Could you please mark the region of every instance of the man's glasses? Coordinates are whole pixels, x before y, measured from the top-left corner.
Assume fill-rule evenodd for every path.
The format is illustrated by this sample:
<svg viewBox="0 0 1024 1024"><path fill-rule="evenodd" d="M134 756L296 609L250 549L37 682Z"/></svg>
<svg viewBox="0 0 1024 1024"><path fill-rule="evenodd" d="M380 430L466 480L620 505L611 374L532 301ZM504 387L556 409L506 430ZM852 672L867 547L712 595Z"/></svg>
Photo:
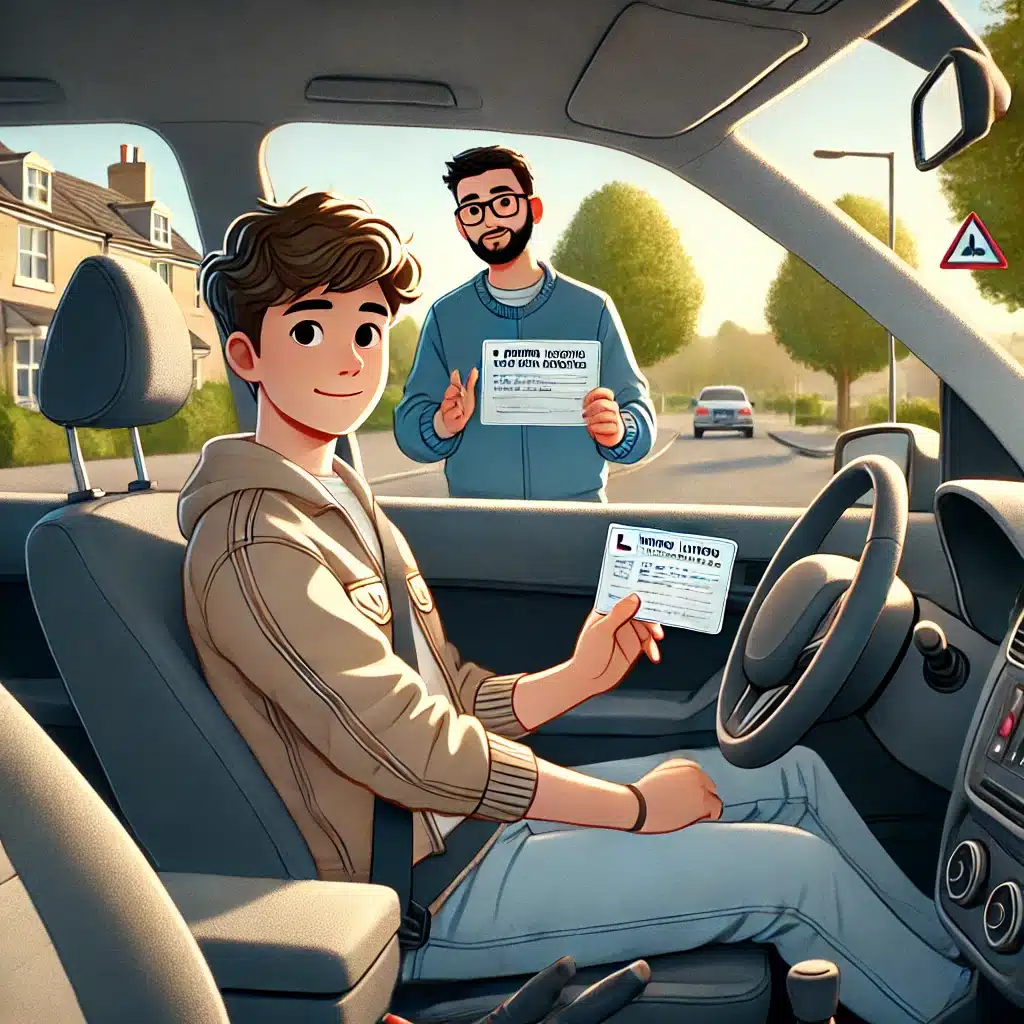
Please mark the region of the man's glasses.
<svg viewBox="0 0 1024 1024"><path fill-rule="evenodd" d="M467 227L476 226L483 221L486 210L490 209L494 216L500 219L508 219L516 217L521 211L522 205L529 197L524 194L510 193L503 193L487 201L474 201L458 206L456 210L456 214L460 222Z"/></svg>

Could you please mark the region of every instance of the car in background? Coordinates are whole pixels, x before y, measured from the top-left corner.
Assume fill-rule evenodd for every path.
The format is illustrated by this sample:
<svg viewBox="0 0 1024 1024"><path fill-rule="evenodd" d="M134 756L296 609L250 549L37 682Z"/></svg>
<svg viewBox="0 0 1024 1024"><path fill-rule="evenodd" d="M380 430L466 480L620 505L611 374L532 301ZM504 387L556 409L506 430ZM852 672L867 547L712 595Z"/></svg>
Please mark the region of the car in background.
<svg viewBox="0 0 1024 1024"><path fill-rule="evenodd" d="M711 386L703 389L697 398L693 400L693 437L700 440L706 431L739 431L748 439L754 436L753 402L749 398L743 388L735 386Z"/></svg>

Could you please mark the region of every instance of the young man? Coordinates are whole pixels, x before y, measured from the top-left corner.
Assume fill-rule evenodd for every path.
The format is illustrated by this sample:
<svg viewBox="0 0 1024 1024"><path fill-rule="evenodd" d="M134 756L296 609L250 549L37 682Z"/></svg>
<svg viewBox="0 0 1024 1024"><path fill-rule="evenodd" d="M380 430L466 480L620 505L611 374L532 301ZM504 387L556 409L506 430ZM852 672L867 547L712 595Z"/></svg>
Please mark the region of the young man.
<svg viewBox="0 0 1024 1024"><path fill-rule="evenodd" d="M609 462L636 463L650 452L657 426L645 379L640 372L612 299L595 289L561 275L532 255L529 245L534 225L541 220L545 208L534 192L533 174L525 158L514 150L493 146L466 151L448 162L444 182L456 200L455 227L487 269L434 304L424 320L416 356L393 421L397 444L409 458L426 463L444 460L450 497L477 498L604 501ZM580 426L483 425L480 420L478 390L483 341L530 340L601 342L600 386L587 394L579 411Z"/></svg>
<svg viewBox="0 0 1024 1024"><path fill-rule="evenodd" d="M881 849L817 756L800 748L758 772L735 769L717 752L607 763L574 772L544 761L519 740L567 710L618 685L641 655L658 662L662 628L635 621L638 598L626 598L607 616L590 614L568 661L538 674L499 676L464 661L447 640L432 597L405 542L380 511L364 481L334 455L337 438L363 423L385 385L389 323L416 295L419 267L391 226L358 202L320 193L238 218L202 269L204 297L217 320L231 369L258 390L256 433L212 439L180 496L179 520L188 545L184 571L185 612L209 685L252 749L304 835L322 879L366 881L371 877L375 799L413 811L417 873L444 864L451 884L433 901L430 940L404 961L405 978L450 979L531 974L565 953L587 966L732 941L774 942L788 963L823 956L841 965L844 1002L868 1020L899 1024L928 1020L962 992L969 979L933 908ZM402 585L388 590L388 551L397 551ZM503 823L483 842L472 839L480 822ZM394 653L397 643L416 645L406 663Z"/></svg>

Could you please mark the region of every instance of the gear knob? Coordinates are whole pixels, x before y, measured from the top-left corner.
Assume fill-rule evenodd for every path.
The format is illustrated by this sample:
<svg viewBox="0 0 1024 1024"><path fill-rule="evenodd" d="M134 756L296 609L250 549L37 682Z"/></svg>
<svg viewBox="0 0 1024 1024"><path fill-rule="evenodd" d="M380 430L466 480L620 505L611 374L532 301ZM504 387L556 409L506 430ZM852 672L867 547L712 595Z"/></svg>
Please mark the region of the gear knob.
<svg viewBox="0 0 1024 1024"><path fill-rule="evenodd" d="M787 991L794 1016L800 1024L829 1024L838 1008L840 979L838 967L834 963L824 960L808 960L797 964L790 969L787 976Z"/></svg>

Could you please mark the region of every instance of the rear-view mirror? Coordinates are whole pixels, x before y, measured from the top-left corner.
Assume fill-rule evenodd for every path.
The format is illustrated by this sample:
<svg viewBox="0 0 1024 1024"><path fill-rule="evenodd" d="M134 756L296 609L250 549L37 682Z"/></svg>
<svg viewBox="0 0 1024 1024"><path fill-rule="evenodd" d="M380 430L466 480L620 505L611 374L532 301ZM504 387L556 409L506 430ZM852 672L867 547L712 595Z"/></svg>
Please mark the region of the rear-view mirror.
<svg viewBox="0 0 1024 1024"><path fill-rule="evenodd" d="M986 136L995 120L1004 116L1009 107L1011 92L1007 79L988 56L963 48L955 48L948 52L916 91L912 103L912 134L914 158L918 171L932 170Z"/></svg>
<svg viewBox="0 0 1024 1024"><path fill-rule="evenodd" d="M696 408L698 403L696 398L692 397L690 400L690 407L691 409Z"/></svg>

